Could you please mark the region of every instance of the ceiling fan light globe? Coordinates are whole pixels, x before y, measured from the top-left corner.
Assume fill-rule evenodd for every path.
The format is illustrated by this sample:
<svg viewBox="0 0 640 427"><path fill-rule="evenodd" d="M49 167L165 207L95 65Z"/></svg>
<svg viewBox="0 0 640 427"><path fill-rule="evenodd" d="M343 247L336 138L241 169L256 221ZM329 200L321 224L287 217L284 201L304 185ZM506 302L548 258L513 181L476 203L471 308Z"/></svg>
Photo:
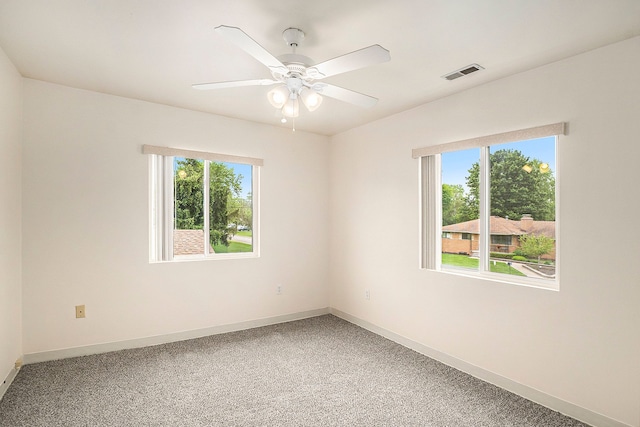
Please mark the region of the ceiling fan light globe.
<svg viewBox="0 0 640 427"><path fill-rule="evenodd" d="M272 106L279 109L283 107L289 98L289 90L284 86L278 86L267 93L268 99Z"/></svg>
<svg viewBox="0 0 640 427"><path fill-rule="evenodd" d="M292 118L294 117L298 117L299 115L299 104L298 100L294 98L290 98L284 105L282 109L283 116Z"/></svg>
<svg viewBox="0 0 640 427"><path fill-rule="evenodd" d="M312 89L305 88L301 92L301 96L302 100L307 109L311 112L315 111L321 104L323 100L322 96L320 96L317 92Z"/></svg>

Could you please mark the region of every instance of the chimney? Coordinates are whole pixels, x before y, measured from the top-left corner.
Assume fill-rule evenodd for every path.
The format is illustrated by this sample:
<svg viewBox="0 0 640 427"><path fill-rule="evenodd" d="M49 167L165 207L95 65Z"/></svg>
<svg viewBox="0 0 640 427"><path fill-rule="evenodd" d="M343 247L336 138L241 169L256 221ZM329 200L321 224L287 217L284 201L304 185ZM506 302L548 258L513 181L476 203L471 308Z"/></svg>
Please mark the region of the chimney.
<svg viewBox="0 0 640 427"><path fill-rule="evenodd" d="M531 214L523 214L523 215L520 221L520 226L522 230L527 232L531 230L532 229L533 221Z"/></svg>

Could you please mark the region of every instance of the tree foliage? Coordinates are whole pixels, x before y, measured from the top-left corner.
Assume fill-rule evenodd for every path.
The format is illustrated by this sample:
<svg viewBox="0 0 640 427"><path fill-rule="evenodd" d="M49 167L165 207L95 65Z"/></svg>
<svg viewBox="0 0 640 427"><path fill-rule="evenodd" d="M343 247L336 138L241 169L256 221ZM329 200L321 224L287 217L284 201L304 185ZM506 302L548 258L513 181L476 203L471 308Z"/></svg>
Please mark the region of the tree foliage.
<svg viewBox="0 0 640 427"><path fill-rule="evenodd" d="M252 225L252 198L250 192L246 199L235 197L229 198L227 211L229 212L229 219L232 224L234 224L234 231L237 231L239 226L242 226L246 229L250 229Z"/></svg>
<svg viewBox="0 0 640 427"><path fill-rule="evenodd" d="M534 220L555 221L555 179L551 171L542 172L540 166L542 162L537 159L532 159L517 150L503 149L490 154L490 185L491 215L518 220L525 214L531 214ZM467 206L473 218L479 218L479 162L472 164L465 182L470 190L466 198ZM523 169L524 165L530 165L530 173Z"/></svg>
<svg viewBox="0 0 640 427"><path fill-rule="evenodd" d="M446 226L447 225L463 222L469 220L469 211L465 197L463 185L458 185L442 184L442 225Z"/></svg>
<svg viewBox="0 0 640 427"><path fill-rule="evenodd" d="M203 162L195 159L184 159L177 162L174 179L175 201L175 225L176 229L202 229L204 223L203 210L203 179L204 173Z"/></svg>
<svg viewBox="0 0 640 427"><path fill-rule="evenodd" d="M537 258L539 262L541 256L550 252L554 249L554 241L552 238L542 235L527 234L519 237L520 244L519 251L529 258Z"/></svg>
<svg viewBox="0 0 640 427"><path fill-rule="evenodd" d="M228 241L230 233L228 227L230 223L230 218L235 212L229 210L230 205L229 200L234 196L239 196L241 189L240 181L243 177L235 175L233 170L222 163L212 162L210 166L210 227L211 241L213 245L218 244L228 245Z"/></svg>
<svg viewBox="0 0 640 427"><path fill-rule="evenodd" d="M235 175L234 171L223 163L211 162L209 168L209 217L210 239L212 245L227 244L231 233L229 226L237 212L233 200L240 197L242 175ZM182 159L177 161L174 178L175 194L175 225L177 229L204 229L204 214L203 210L204 196L203 192L204 172L204 161L193 159Z"/></svg>

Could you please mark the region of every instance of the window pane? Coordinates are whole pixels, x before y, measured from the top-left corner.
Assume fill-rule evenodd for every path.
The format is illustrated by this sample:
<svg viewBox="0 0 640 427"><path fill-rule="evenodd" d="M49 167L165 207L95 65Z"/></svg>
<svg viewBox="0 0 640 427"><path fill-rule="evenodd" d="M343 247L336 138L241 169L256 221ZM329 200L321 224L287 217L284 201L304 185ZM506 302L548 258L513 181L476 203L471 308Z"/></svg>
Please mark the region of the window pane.
<svg viewBox="0 0 640 427"><path fill-rule="evenodd" d="M442 172L442 269L458 269L478 271L479 267L479 206L478 201L479 197L478 176L480 153L479 148L459 151L443 153L441 156Z"/></svg>
<svg viewBox="0 0 640 427"><path fill-rule="evenodd" d="M253 252L253 210L252 195L253 169L252 165L224 162L210 162L210 197L209 202L210 224L210 243L213 248L212 252L219 253Z"/></svg>
<svg viewBox="0 0 640 427"><path fill-rule="evenodd" d="M554 278L555 272L555 136L532 140L522 141L490 147L490 262L491 270L499 273L550 279ZM504 254L509 254L506 260Z"/></svg>
<svg viewBox="0 0 640 427"><path fill-rule="evenodd" d="M203 189L204 163L200 160L177 157L174 160L173 172L174 186L174 219L173 246L174 256L195 255L204 255L204 246L205 242L204 235Z"/></svg>

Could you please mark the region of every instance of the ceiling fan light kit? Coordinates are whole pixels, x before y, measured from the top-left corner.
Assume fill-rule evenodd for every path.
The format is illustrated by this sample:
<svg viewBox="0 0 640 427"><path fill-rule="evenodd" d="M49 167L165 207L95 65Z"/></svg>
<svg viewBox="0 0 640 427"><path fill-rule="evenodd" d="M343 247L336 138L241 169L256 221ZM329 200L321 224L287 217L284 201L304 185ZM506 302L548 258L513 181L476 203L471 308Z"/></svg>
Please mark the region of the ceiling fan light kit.
<svg viewBox="0 0 640 427"><path fill-rule="evenodd" d="M281 122L286 123L286 117L294 118L299 116L299 100L304 104L308 111L313 112L322 104L323 99L322 95L363 107L371 107L377 102L376 98L340 87L317 81L324 78L388 61L390 61L390 52L377 44L314 65L310 58L296 53L296 49L305 37L305 33L300 29L291 27L284 30L282 35L285 41L292 49L292 53L282 55L276 58L256 42L239 28L221 25L215 28L217 32L265 65L271 72L273 79L261 79L194 84L194 88L203 90L245 86L278 85L267 93L267 98L271 105L280 111L282 116Z"/></svg>

